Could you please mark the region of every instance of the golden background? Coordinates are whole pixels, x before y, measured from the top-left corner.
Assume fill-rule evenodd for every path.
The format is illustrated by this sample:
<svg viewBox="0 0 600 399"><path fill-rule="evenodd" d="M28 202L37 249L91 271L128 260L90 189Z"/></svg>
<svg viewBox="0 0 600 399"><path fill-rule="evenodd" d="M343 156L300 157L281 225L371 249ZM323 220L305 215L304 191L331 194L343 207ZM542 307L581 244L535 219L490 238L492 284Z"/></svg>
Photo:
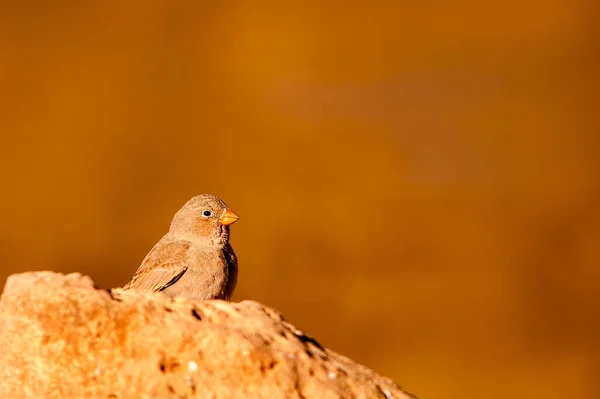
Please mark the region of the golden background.
<svg viewBox="0 0 600 399"><path fill-rule="evenodd" d="M598 88L600 64L598 6L595 0L508 1L489 4L482 2L231 2L171 1L2 2L0 6L0 158L1 174L0 285L10 273L43 269L90 274L101 287L120 286L129 279L148 250L164 234L175 211L192 195L208 191L221 197L242 217L232 228L232 243L240 259L240 280L234 300L254 299L281 310L288 319L329 347L363 363L424 398L596 398L600 389L600 209Z"/></svg>

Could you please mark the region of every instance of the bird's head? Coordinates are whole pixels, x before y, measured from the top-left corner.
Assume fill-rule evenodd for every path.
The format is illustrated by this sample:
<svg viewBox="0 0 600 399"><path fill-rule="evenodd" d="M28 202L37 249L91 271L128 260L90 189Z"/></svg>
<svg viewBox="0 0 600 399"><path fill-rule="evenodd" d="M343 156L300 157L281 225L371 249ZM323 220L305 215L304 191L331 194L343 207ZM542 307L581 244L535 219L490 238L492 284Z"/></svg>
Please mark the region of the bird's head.
<svg viewBox="0 0 600 399"><path fill-rule="evenodd" d="M222 243L226 243L229 237L229 226L238 220L239 216L228 208L226 204L219 198L209 194L202 194L194 197L187 202L175 215L171 223L170 232L175 234L184 235L189 235L212 241L217 244Z"/></svg>

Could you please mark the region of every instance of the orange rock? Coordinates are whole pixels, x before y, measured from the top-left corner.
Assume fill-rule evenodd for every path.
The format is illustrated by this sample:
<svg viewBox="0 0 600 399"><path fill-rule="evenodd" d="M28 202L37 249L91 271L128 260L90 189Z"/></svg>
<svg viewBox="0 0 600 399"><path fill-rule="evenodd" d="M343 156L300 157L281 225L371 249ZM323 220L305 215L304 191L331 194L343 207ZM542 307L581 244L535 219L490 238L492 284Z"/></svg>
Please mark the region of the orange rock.
<svg viewBox="0 0 600 399"><path fill-rule="evenodd" d="M321 346L314 340L284 320L279 313L253 301L235 303L220 301L196 302L179 298L171 299L163 295L115 289L110 291L95 289L93 281L88 277L77 274L64 275L48 272L16 274L8 278L0 306L0 398L73 398L92 397L115 398L295 398L414 398L391 381L358 364Z"/></svg>

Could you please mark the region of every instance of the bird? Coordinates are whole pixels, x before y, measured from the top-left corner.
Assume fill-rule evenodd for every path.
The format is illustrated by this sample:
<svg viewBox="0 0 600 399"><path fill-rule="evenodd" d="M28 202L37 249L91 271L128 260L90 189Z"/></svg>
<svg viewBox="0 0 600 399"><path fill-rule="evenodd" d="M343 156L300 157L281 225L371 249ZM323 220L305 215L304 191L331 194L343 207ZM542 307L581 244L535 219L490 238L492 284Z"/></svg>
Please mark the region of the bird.
<svg viewBox="0 0 600 399"><path fill-rule="evenodd" d="M211 194L201 194L193 197L174 215L168 232L159 240L145 257L130 281L122 288L150 292L160 292L170 297L183 297L199 301L214 299L230 300L237 283L238 271L237 258L229 241L231 225L239 219L238 215L227 207L223 200Z"/></svg>

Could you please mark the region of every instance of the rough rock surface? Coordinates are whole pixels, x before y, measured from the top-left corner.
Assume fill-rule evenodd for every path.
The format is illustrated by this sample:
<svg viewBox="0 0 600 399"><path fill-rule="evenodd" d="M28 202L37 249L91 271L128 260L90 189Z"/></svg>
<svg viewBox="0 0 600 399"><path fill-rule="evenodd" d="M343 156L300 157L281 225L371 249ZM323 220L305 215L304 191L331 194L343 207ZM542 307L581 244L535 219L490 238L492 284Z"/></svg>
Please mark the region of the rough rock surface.
<svg viewBox="0 0 600 399"><path fill-rule="evenodd" d="M10 276L0 301L0 398L9 398L283 398L414 398L390 380L379 376L370 370L322 347L315 341L284 320L279 313L252 301L237 303L218 301L197 302L181 299L170 299L160 294L150 294L116 289L111 291L95 289L93 281L88 277L77 274L64 275L48 272L36 272Z"/></svg>

